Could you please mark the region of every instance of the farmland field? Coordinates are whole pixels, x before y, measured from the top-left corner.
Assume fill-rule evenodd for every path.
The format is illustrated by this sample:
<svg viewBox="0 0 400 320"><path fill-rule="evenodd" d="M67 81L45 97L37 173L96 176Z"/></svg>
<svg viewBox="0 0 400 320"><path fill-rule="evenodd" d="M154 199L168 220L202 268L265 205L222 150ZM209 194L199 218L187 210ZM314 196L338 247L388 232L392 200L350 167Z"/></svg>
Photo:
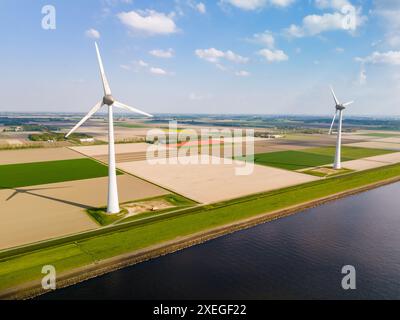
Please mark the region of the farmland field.
<svg viewBox="0 0 400 320"><path fill-rule="evenodd" d="M4 165L0 165L0 189L16 188L21 187L38 185L61 182L67 181L80 180L107 176L109 168L97 162L90 159L74 159L72 160L66 160L42 162L27 163Z"/></svg>
<svg viewBox="0 0 400 320"><path fill-rule="evenodd" d="M290 170L296 170L319 166L328 164L333 162L333 157L328 155L319 154L315 154L302 151L284 151L280 152L275 152L271 153L259 154L255 155L254 161L257 164L285 169ZM344 161L351 159L343 159Z"/></svg>
<svg viewBox="0 0 400 320"><path fill-rule="evenodd" d="M399 134L383 133L367 133L365 134L359 134L361 135L371 137L383 138L398 137L400 136Z"/></svg>
<svg viewBox="0 0 400 320"><path fill-rule="evenodd" d="M305 149L301 151L287 151L268 153L260 154L256 154L254 159L257 164L280 168L290 170L296 170L325 165L332 163L334 162L335 147L322 147L320 148L315 148ZM342 161L346 161L369 157L391 153L392 151L377 149L350 147L342 146Z"/></svg>
<svg viewBox="0 0 400 320"><path fill-rule="evenodd" d="M353 160L358 159L381 155L392 153L394 152L392 151L379 149L367 148L351 147L347 146L343 146L341 151L342 157ZM329 155L331 158L334 157L336 147L325 147L321 148L315 148L304 150L302 151L309 153L324 155Z"/></svg>

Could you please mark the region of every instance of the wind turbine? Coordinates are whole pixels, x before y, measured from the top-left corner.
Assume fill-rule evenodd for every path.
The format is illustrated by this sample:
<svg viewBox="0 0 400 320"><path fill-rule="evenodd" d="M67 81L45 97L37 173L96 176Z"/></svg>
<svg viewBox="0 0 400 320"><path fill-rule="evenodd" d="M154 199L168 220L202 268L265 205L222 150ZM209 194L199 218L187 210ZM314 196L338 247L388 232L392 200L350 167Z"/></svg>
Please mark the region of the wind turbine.
<svg viewBox="0 0 400 320"><path fill-rule="evenodd" d="M93 115L105 105L108 107L108 146L109 159L108 164L109 173L108 180L108 199L107 214L116 214L120 212L118 193L116 173L115 148L114 136L113 107L124 109L130 111L150 117L154 117L153 116L145 112L116 101L112 95L111 91L104 69L102 61L97 43L95 43L98 61L103 85L104 93L102 100L97 103L88 113L66 136L66 139Z"/></svg>
<svg viewBox="0 0 400 320"><path fill-rule="evenodd" d="M338 113L339 113L339 122L337 136L337 141L335 157L334 164L333 168L337 170L341 169L341 148L342 128L343 116L343 112L346 108L348 106L354 103L354 101L352 101L342 104L338 100L332 87L330 87L335 103L335 112L329 132L330 136L332 133L332 131L334 123Z"/></svg>

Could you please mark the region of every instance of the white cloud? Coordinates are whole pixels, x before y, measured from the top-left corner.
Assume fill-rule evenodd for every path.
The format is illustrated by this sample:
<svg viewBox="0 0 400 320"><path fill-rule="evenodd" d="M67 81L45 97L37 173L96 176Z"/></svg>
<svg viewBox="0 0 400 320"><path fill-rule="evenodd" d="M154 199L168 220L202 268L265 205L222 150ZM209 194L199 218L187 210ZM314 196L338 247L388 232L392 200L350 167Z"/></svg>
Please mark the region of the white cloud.
<svg viewBox="0 0 400 320"><path fill-rule="evenodd" d="M123 64L119 66L121 67L121 68L125 70L131 70L132 69L130 65Z"/></svg>
<svg viewBox="0 0 400 320"><path fill-rule="evenodd" d="M103 0L103 3L108 6L116 6L122 3L123 4L132 4L132 0Z"/></svg>
<svg viewBox="0 0 400 320"><path fill-rule="evenodd" d="M120 65L121 68L125 70L130 71L139 72L143 70L148 72L151 74L161 76L172 75L175 73L169 72L159 67L152 66L148 63L142 60L138 60L136 61L131 62L133 63Z"/></svg>
<svg viewBox="0 0 400 320"><path fill-rule="evenodd" d="M219 2L223 4L225 3L229 4L237 8L248 11L256 10L261 9L269 5L282 8L290 6L290 5L296 1L297 0L222 0Z"/></svg>
<svg viewBox="0 0 400 320"><path fill-rule="evenodd" d="M356 58L356 61L363 63L376 64L398 65L400 65L400 51L396 51L380 52L377 51L364 58Z"/></svg>
<svg viewBox="0 0 400 320"><path fill-rule="evenodd" d="M347 0L316 0L316 5L321 9L332 9L336 12L330 13L325 13L321 15L313 14L304 17L301 26L293 24L284 30L284 33L290 37L299 38L307 36L312 36L320 34L324 32L341 30L353 33L362 25L363 25L367 18L362 16L361 9L354 6Z"/></svg>
<svg viewBox="0 0 400 320"><path fill-rule="evenodd" d="M366 83L367 79L366 66L368 64L379 64L391 66L400 66L400 51L393 51L383 52L375 51L370 55L364 58L358 57L355 60L361 64L361 69L358 78L358 84L362 85Z"/></svg>
<svg viewBox="0 0 400 320"><path fill-rule="evenodd" d="M400 2L395 0L374 0L374 8L371 13L379 17L382 21L386 29L386 32L384 42L388 45L392 47L400 47L400 35L399 37L400 29L400 18L399 20L400 12Z"/></svg>
<svg viewBox="0 0 400 320"><path fill-rule="evenodd" d="M262 56L269 62L279 62L286 61L290 58L281 50L277 50L263 49L259 51L256 53Z"/></svg>
<svg viewBox="0 0 400 320"><path fill-rule="evenodd" d="M361 85L365 85L367 81L367 76L366 71L364 65L362 65L361 68L358 78L358 84Z"/></svg>
<svg viewBox="0 0 400 320"><path fill-rule="evenodd" d="M270 31L266 30L265 32L261 33L254 34L252 38L248 40L250 41L259 44L260 44L267 48L258 51L257 54L262 56L269 62L279 62L288 60L290 58L282 51L275 47L275 39L273 35Z"/></svg>
<svg viewBox="0 0 400 320"><path fill-rule="evenodd" d="M223 0L222 2L228 3L231 5L244 10L254 10L262 8L267 4L267 1L265 0Z"/></svg>
<svg viewBox="0 0 400 320"><path fill-rule="evenodd" d="M86 38L87 37L93 39L99 39L100 37L100 32L95 29L91 28L91 29L85 31Z"/></svg>
<svg viewBox="0 0 400 320"><path fill-rule="evenodd" d="M275 44L275 39L273 35L270 31L267 30L262 33L257 33L252 36L252 38L248 39L251 42L262 45L268 48L274 48Z"/></svg>
<svg viewBox="0 0 400 320"><path fill-rule="evenodd" d="M346 50L342 49L344 48L339 47L335 48L335 51L338 53L342 53Z"/></svg>
<svg viewBox="0 0 400 320"><path fill-rule="evenodd" d="M351 3L347 0L315 0L315 5L320 9L326 9L330 8L338 10L341 10L344 6L351 5Z"/></svg>
<svg viewBox="0 0 400 320"><path fill-rule="evenodd" d="M168 74L168 72L161 68L155 67L150 67L149 72L156 75L161 75L163 76Z"/></svg>
<svg viewBox="0 0 400 320"><path fill-rule="evenodd" d="M186 9L191 8L189 9L194 10L201 14L206 14L207 12L207 8L205 4L206 3L195 1L197 0L174 0L175 4L175 13L176 11L179 16L185 16Z"/></svg>
<svg viewBox="0 0 400 320"><path fill-rule="evenodd" d="M137 62L140 67L144 67L145 68L149 66L150 65L142 60L140 60Z"/></svg>
<svg viewBox="0 0 400 320"><path fill-rule="evenodd" d="M245 57L239 55L229 50L225 52L225 58L230 61L237 63L247 63L249 59Z"/></svg>
<svg viewBox="0 0 400 320"><path fill-rule="evenodd" d="M207 49L199 49L195 50L195 54L200 58L207 61L212 63L216 63L221 62L219 61L223 59L236 63L247 63L249 59L245 57L239 55L230 50L226 51L225 52L214 48L211 48Z"/></svg>
<svg viewBox="0 0 400 320"><path fill-rule="evenodd" d="M150 54L156 57L161 58L170 58L174 57L175 53L173 49L171 48L170 48L166 50L158 49L156 49L149 51L149 55Z"/></svg>
<svg viewBox="0 0 400 320"><path fill-rule="evenodd" d="M270 0L270 3L275 6L281 7L285 7L289 6L297 0Z"/></svg>
<svg viewBox="0 0 400 320"><path fill-rule="evenodd" d="M246 77L250 76L250 73L248 71L242 70L243 71L239 71L235 72L235 75L241 77Z"/></svg>
<svg viewBox="0 0 400 320"><path fill-rule="evenodd" d="M141 32L150 35L166 35L174 33L178 31L177 27L173 19L173 14L169 15L152 10L146 10L144 11L140 11L120 12L117 16L122 23L133 31L137 32Z"/></svg>
<svg viewBox="0 0 400 320"><path fill-rule="evenodd" d="M224 52L221 51L214 48L209 48L211 49L199 49L195 50L195 54L200 58L213 63L217 63L220 59L224 57Z"/></svg>
<svg viewBox="0 0 400 320"><path fill-rule="evenodd" d="M294 24L293 24L288 27L289 28L284 29L284 34L285 34L290 37L296 38L300 38L305 36L305 32L304 32L303 28L300 27Z"/></svg>
<svg viewBox="0 0 400 320"><path fill-rule="evenodd" d="M270 5L280 7L286 7L290 5L296 1L297 0L221 0L220 3L226 3L243 10L249 11L256 10L263 8L268 5Z"/></svg>
<svg viewBox="0 0 400 320"><path fill-rule="evenodd" d="M205 14L207 10L206 11L206 7L204 3L200 2L201 3L197 3L195 6L196 10L202 14Z"/></svg>

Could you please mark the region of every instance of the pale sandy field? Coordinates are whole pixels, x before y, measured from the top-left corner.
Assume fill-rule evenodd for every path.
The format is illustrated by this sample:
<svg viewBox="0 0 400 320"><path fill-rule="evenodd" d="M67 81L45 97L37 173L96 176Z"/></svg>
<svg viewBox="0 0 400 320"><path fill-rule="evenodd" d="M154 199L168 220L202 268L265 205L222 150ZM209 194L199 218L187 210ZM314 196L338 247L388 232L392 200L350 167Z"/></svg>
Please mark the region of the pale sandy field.
<svg viewBox="0 0 400 320"><path fill-rule="evenodd" d="M129 128L114 126L115 134L115 141L126 139L137 137L145 137L150 129L146 128ZM106 142L108 141L108 128L106 124L102 126L84 126L79 129L81 133L86 133L94 136L98 140Z"/></svg>
<svg viewBox="0 0 400 320"><path fill-rule="evenodd" d="M131 143L127 144L116 144L115 149L116 154L123 154L141 152L147 152L150 145L145 143ZM71 149L88 156L91 157L106 155L108 154L108 145L100 145L96 146L89 146L75 147L71 147Z"/></svg>
<svg viewBox="0 0 400 320"><path fill-rule="evenodd" d="M376 137L359 134L352 134L344 133L343 136L345 139L352 140L358 140L369 141L373 141L381 139L380 137ZM334 135L336 138L336 131Z"/></svg>
<svg viewBox="0 0 400 320"><path fill-rule="evenodd" d="M259 192L271 190L315 180L319 179L309 175L269 167L254 165L254 171L251 175L243 176L235 175L235 169L239 165L231 164L222 164L218 165L210 164L190 164L186 165L162 164L151 165L146 161L138 161L134 162L120 163L117 165L121 169L155 183L199 202L204 203L210 203L238 197ZM195 159L197 157L182 157L187 161ZM213 158L208 156L209 163ZM221 158L214 158L217 161Z"/></svg>
<svg viewBox="0 0 400 320"><path fill-rule="evenodd" d="M245 137L235 137L217 138L219 137L212 139L214 140L226 143L244 143L260 141L271 141L272 139L261 138L255 137L249 137L243 136Z"/></svg>
<svg viewBox="0 0 400 320"><path fill-rule="evenodd" d="M10 145L23 145L24 143L25 142L18 139L5 139L5 142Z"/></svg>
<svg viewBox="0 0 400 320"><path fill-rule="evenodd" d="M342 167L348 169L354 170L357 171L361 171L380 167L384 166L389 164L390 163L379 162L371 160L365 159L357 159L359 160L354 160L342 162Z"/></svg>
<svg viewBox="0 0 400 320"><path fill-rule="evenodd" d="M400 152L395 152L397 153L394 153L382 155L375 156L367 158L366 159L379 162L388 163L392 164L400 162Z"/></svg>
<svg viewBox="0 0 400 320"><path fill-rule="evenodd" d="M362 159L348 161L342 162L342 167L348 169L359 171L371 169L388 165L398 163L400 162L400 152L397 152L397 153L375 156Z"/></svg>
<svg viewBox="0 0 400 320"><path fill-rule="evenodd" d="M36 149L8 150L0 151L0 165L11 164L25 163L40 162L49 161L64 160L84 158L84 156L78 153L67 148L38 148Z"/></svg>
<svg viewBox="0 0 400 320"><path fill-rule="evenodd" d="M0 229L0 250L3 249L63 236L97 228L98 226L85 212L85 208L106 206L107 197L107 177L45 185L33 187L19 188L17 193L11 197L16 191L8 189L0 190L0 214L1 218ZM128 175L121 175L118 179L120 202L125 202L167 194L167 191L135 177Z"/></svg>
<svg viewBox="0 0 400 320"><path fill-rule="evenodd" d="M379 142L389 143L400 144L400 137L390 137L388 138L383 138L379 139Z"/></svg>

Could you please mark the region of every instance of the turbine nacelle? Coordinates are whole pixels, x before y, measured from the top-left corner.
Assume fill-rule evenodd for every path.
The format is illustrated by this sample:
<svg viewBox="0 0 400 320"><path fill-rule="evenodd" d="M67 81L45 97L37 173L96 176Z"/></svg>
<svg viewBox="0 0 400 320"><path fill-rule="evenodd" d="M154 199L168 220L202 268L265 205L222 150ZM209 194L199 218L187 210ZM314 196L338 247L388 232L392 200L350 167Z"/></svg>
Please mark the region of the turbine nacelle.
<svg viewBox="0 0 400 320"><path fill-rule="evenodd" d="M110 94L106 95L103 98L103 105L105 105L109 106L113 105L115 101L114 97Z"/></svg>
<svg viewBox="0 0 400 320"><path fill-rule="evenodd" d="M332 87L331 86L331 91L335 104L335 113L330 127L329 134L330 135L332 134L332 130L338 113L341 115L344 109L345 111L346 107L354 103L355 102L351 101L346 103L340 103Z"/></svg>

